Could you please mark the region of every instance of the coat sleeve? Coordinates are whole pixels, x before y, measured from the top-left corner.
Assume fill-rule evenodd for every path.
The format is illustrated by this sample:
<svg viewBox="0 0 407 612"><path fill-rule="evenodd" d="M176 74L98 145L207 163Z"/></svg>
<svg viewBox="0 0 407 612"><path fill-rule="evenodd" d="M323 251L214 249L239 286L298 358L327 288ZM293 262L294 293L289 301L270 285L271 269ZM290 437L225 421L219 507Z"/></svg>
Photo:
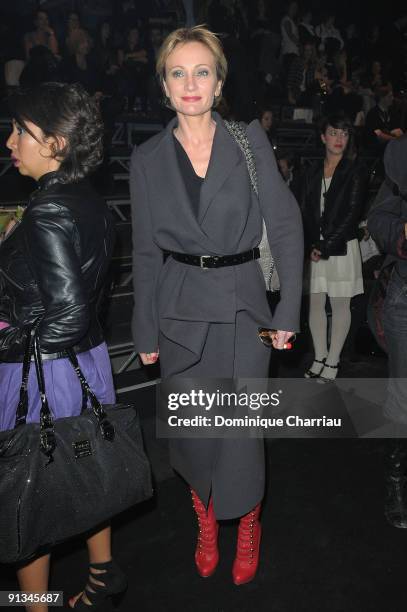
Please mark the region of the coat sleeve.
<svg viewBox="0 0 407 612"><path fill-rule="evenodd" d="M300 331L300 311L302 292L303 264L304 252L302 223L300 210L296 200L279 173L273 150L266 135L257 119L247 127L247 134L255 157L258 183L260 207L266 226L270 249L273 256L280 281L280 301L277 306L273 318L273 327L280 330L291 331Z"/></svg>
<svg viewBox="0 0 407 612"><path fill-rule="evenodd" d="M28 263L37 284L44 310L38 330L41 347L44 352L53 353L73 346L83 338L89 327L89 311L86 287L84 285L80 261L74 246L75 223L71 215L57 204L48 202L37 206L24 215L24 245ZM27 331L22 327L10 326L0 333L0 352L4 355L9 347L15 352L16 347L11 345L20 344L23 348Z"/></svg>
<svg viewBox="0 0 407 612"><path fill-rule="evenodd" d="M401 259L407 259L407 243L405 235L405 225L407 222L407 214L403 213L403 202L400 196L396 196L384 181L369 212L367 222L368 229L379 248L383 253L395 256Z"/></svg>
<svg viewBox="0 0 407 612"><path fill-rule="evenodd" d="M158 339L159 331L156 292L158 277L163 264L163 253L153 240L153 235L151 213L149 205L148 190L144 170L142 156L137 149L134 149L131 160L130 187L132 210L133 262L133 273L134 305L132 321L132 330L136 352L156 352L158 348Z"/></svg>

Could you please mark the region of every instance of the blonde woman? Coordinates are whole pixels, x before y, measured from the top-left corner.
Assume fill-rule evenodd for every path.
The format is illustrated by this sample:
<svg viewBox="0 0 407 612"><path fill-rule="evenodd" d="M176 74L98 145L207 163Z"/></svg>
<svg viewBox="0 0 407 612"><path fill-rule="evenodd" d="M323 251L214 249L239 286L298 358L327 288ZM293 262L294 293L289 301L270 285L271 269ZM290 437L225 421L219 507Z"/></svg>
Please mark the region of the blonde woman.
<svg viewBox="0 0 407 612"><path fill-rule="evenodd" d="M218 113L212 110L220 98L227 71L227 64L218 38L208 29L197 27L174 30L164 41L157 60L157 72L167 104L177 113L165 130L133 151L131 177L134 250L134 342L143 363L149 365L160 359L162 377L216 378L267 377L270 352L258 338L258 327L272 327L277 330L273 345L280 350L298 328L301 292L302 240L301 220L296 202L280 176L269 140L257 119L247 127L247 134L256 162L260 200L251 186L245 157ZM219 556L217 542L218 520L239 518L237 549L233 569L233 581L238 585L253 580L258 566L261 529L259 519L265 477L264 450L261 439L237 439L171 440L171 465L189 484L200 527L195 559L198 573L205 578L215 571ZM281 300L272 319L266 297L265 285L258 261L264 216L271 246L281 280Z"/></svg>

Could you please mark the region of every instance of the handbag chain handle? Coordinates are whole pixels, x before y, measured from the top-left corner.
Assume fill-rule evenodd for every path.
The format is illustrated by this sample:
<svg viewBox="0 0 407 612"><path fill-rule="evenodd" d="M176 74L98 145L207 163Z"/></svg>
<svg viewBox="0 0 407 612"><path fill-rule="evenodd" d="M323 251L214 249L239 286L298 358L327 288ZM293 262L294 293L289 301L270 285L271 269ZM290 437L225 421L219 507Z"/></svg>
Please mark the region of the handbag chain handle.
<svg viewBox="0 0 407 612"><path fill-rule="evenodd" d="M19 400L16 413L15 427L25 424L28 411L28 382L30 369L31 359L33 355L34 347L34 337L41 319L38 319L33 326L26 328L26 339L24 353L22 375L22 382L20 387Z"/></svg>
<svg viewBox="0 0 407 612"><path fill-rule="evenodd" d="M113 441L115 434L114 426L107 420L107 415L98 399L90 387L81 369L76 355L73 349L70 348L65 350L66 355L74 369L80 382L83 392L90 401L94 413L98 421L99 427L103 438L108 441Z"/></svg>
<svg viewBox="0 0 407 612"><path fill-rule="evenodd" d="M34 359L37 377L41 403L40 416L40 449L48 458L48 463L47 465L53 461L53 453L56 447L56 441L52 416L50 411L45 389L45 384L42 361L39 343L38 334L35 334L34 341Z"/></svg>
<svg viewBox="0 0 407 612"><path fill-rule="evenodd" d="M256 163L246 131L240 123L236 121L224 120L224 124L229 133L234 139L240 148L245 158L248 171L252 188L258 198L259 197L257 176ZM264 222L263 220L263 234L260 246L260 251L264 253L265 247L269 254L270 261L266 261L268 265L266 282L269 287L275 267L275 263L269 247Z"/></svg>
<svg viewBox="0 0 407 612"><path fill-rule="evenodd" d="M34 340L37 330L42 318L39 317L32 326L26 328L26 338L24 352L22 372L22 381L19 393L19 400L16 411L16 417L14 427L26 424L26 419L28 412L28 384L31 362L34 356ZM86 409L88 396L85 389L81 385L82 393L82 412Z"/></svg>
<svg viewBox="0 0 407 612"><path fill-rule="evenodd" d="M23 370L19 401L16 413L15 427L26 424L26 419L28 411L28 381L32 356L34 360L41 403L40 416L40 449L49 459L48 464L53 461L53 453L56 447L56 441L53 418L50 411L46 393L40 345L37 331L40 319L32 327L27 329L23 366ZM78 361L73 349L66 349L65 352L75 371L81 385L82 393L82 413L87 406L87 400L89 399L103 438L108 441L113 441L115 434L115 429L107 419L105 411L96 396L90 388L88 383L79 366Z"/></svg>
<svg viewBox="0 0 407 612"><path fill-rule="evenodd" d="M40 447L42 452L49 457L49 463L53 461L53 453L56 447L56 441L53 420L46 397L45 382L43 372L43 366L39 341L38 334L35 334L34 343L34 357L41 400L40 425ZM77 358L73 349L66 349L65 352L77 375L84 395L90 400L93 411L96 417L103 438L108 441L113 441L115 434L115 429L107 419L106 414L96 396L90 388L88 383L79 366Z"/></svg>
<svg viewBox="0 0 407 612"><path fill-rule="evenodd" d="M239 122L224 120L225 127L238 144L244 155L252 187L257 197L258 195L257 171L253 153L245 130Z"/></svg>

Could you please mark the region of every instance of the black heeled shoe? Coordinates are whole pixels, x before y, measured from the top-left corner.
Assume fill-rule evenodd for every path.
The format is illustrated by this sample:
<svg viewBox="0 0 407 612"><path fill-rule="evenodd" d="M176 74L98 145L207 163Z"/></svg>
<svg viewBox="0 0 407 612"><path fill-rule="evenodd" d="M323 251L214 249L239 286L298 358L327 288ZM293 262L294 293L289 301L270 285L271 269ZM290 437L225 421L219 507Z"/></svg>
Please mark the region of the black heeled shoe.
<svg viewBox="0 0 407 612"><path fill-rule="evenodd" d="M326 358L322 359L323 360L314 359L314 363L322 364L321 365L320 371L318 373L312 372L311 368L307 370L304 374L304 378L318 378L323 369L325 365Z"/></svg>
<svg viewBox="0 0 407 612"><path fill-rule="evenodd" d="M75 605L70 607L75 610L102 610L106 600L110 598L115 606L119 605L120 601L125 593L128 583L125 575L113 559L111 561L103 563L93 563L89 564L90 575L94 580L89 579L82 594L76 601ZM84 594L90 603L89 605L83 599ZM100 573L92 572L92 569L100 571ZM93 581L96 581L103 584L97 584Z"/></svg>
<svg viewBox="0 0 407 612"><path fill-rule="evenodd" d="M389 524L397 528L407 529L407 493L406 489L407 481L407 449L405 441L397 441L386 457L386 475L385 473L386 482L385 516Z"/></svg>
<svg viewBox="0 0 407 612"><path fill-rule="evenodd" d="M334 366L326 363L325 364L320 373L316 382L320 383L321 384L331 383L335 382L337 374L337 372L339 368L339 363ZM329 368L333 370L336 370L335 377L333 378L327 377L322 375L324 368Z"/></svg>

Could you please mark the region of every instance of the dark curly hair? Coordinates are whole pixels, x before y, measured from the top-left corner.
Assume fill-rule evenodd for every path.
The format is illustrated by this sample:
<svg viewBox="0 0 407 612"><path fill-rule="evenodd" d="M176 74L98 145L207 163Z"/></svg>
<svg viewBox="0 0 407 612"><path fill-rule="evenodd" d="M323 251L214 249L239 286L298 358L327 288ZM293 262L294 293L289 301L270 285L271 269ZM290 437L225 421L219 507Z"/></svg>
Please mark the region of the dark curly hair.
<svg viewBox="0 0 407 612"><path fill-rule="evenodd" d="M66 183L76 182L92 172L103 162L103 136L104 128L98 105L80 84L69 84L49 82L29 89L19 90L10 96L9 103L11 114L17 123L23 127L33 138L37 139L27 126L26 122L31 122L40 128L46 138L54 137L56 141L52 151L52 156L61 162L60 168L61 180ZM58 146L58 137L65 139L65 145Z"/></svg>

